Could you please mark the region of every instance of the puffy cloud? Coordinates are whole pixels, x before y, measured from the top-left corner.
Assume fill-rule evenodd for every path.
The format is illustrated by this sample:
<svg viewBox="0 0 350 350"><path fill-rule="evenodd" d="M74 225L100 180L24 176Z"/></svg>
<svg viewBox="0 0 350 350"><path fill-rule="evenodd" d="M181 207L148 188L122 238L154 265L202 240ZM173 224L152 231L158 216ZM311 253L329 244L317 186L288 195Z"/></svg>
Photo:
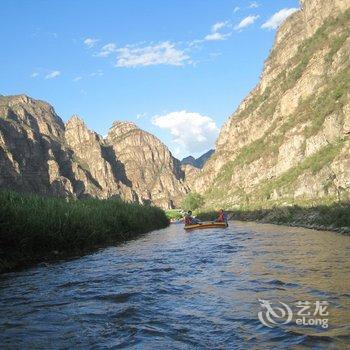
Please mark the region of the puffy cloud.
<svg viewBox="0 0 350 350"><path fill-rule="evenodd" d="M102 57L107 57L111 54L117 51L117 47L115 43L109 43L105 45L101 48L101 50L97 55L97 56Z"/></svg>
<svg viewBox="0 0 350 350"><path fill-rule="evenodd" d="M259 17L259 15L250 15L246 17L239 23L239 24L235 26L235 29L238 30L242 29L254 23Z"/></svg>
<svg viewBox="0 0 350 350"><path fill-rule="evenodd" d="M83 41L85 45L89 48L91 48L95 46L95 44L100 40L93 38L87 38Z"/></svg>
<svg viewBox="0 0 350 350"><path fill-rule="evenodd" d="M117 49L117 60L116 67L135 67L140 66L163 65L169 65L180 66L190 62L189 57L183 50L176 48L174 44L168 41L153 45L145 46L126 46L126 47Z"/></svg>
<svg viewBox="0 0 350 350"><path fill-rule="evenodd" d="M73 78L73 82L77 82L81 80L83 78L80 76L76 76L78 77Z"/></svg>
<svg viewBox="0 0 350 350"><path fill-rule="evenodd" d="M276 13L267 20L261 27L261 28L268 29L275 29L279 27L284 21L284 20L299 9L295 8L284 8Z"/></svg>
<svg viewBox="0 0 350 350"><path fill-rule="evenodd" d="M210 148L212 148L218 135L219 131L213 119L195 112L188 112L184 110L172 112L161 116L156 116L152 119L152 123L162 129L169 130L174 141L182 151L183 154L202 152ZM180 151L176 152L180 154Z"/></svg>
<svg viewBox="0 0 350 350"><path fill-rule="evenodd" d="M45 79L53 79L61 75L61 72L57 70L55 70L49 73L45 76Z"/></svg>
<svg viewBox="0 0 350 350"><path fill-rule="evenodd" d="M35 78L39 76L39 73L37 72L33 72L30 76L31 78Z"/></svg>
<svg viewBox="0 0 350 350"><path fill-rule="evenodd" d="M235 13L239 11L240 9L240 7L238 6L236 6L233 11Z"/></svg>
<svg viewBox="0 0 350 350"><path fill-rule="evenodd" d="M205 36L204 40L211 41L218 41L227 39L231 34L232 33L223 33L219 31L230 26L229 22L227 21L224 22L219 22L214 24L211 29L211 33Z"/></svg>
<svg viewBox="0 0 350 350"><path fill-rule="evenodd" d="M223 22L219 22L215 23L212 27L212 32L216 32L225 27L229 24L228 23L227 21Z"/></svg>

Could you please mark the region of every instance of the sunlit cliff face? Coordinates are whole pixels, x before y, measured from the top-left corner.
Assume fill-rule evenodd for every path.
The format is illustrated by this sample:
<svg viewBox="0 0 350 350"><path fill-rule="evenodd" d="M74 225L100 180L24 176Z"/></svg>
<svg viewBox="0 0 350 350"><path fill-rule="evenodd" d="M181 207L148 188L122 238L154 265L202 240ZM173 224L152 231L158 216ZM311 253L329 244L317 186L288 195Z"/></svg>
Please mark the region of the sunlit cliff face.
<svg viewBox="0 0 350 350"><path fill-rule="evenodd" d="M196 178L192 187L197 191L205 194L207 205L217 207L223 205L227 207L238 205L254 206L322 201L331 201L348 198L350 191L349 127L350 121L350 104L349 85L350 69L349 52L350 2L341 0L333 1L304 0L300 11L293 13L278 30L273 48L267 60L259 83L243 102L221 130L214 154L205 166L201 174Z"/></svg>

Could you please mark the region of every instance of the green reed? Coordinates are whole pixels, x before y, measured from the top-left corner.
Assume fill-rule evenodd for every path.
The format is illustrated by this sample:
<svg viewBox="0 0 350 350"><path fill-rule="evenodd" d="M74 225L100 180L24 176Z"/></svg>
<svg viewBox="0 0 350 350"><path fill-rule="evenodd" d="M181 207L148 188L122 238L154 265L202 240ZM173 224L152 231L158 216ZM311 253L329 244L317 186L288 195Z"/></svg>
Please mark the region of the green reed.
<svg viewBox="0 0 350 350"><path fill-rule="evenodd" d="M64 199L17 193L4 191L0 193L0 271L2 271L58 256L68 256L107 244L111 244L133 238L140 234L165 227L170 223L162 209L152 206L147 206L134 203L126 203L119 199L100 200L94 199L68 201Z"/></svg>

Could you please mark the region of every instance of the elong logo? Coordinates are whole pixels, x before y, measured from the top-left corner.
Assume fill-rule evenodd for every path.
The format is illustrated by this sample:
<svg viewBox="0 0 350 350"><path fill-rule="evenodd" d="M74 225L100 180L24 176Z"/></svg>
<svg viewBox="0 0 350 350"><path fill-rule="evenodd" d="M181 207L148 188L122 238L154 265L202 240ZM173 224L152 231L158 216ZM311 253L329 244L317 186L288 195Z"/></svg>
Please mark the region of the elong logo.
<svg viewBox="0 0 350 350"><path fill-rule="evenodd" d="M299 301L295 303L295 307L299 309L296 313L293 313L292 308L285 303L278 301L274 304L269 300L259 299L260 305L264 310L258 312L258 317L261 323L267 327L272 328L277 325L282 325L289 324L292 320L294 315L299 316L295 318L295 324L299 326L320 326L325 329L328 328L328 317L329 313L327 309L330 304L326 301L316 301L312 303L309 301ZM311 308L313 304L315 308Z"/></svg>

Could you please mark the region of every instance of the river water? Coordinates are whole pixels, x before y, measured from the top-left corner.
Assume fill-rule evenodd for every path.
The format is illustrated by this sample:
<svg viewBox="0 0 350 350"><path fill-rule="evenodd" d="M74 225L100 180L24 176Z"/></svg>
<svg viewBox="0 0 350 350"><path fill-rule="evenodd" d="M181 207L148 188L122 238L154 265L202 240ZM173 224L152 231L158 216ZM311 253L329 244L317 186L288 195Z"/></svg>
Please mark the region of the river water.
<svg viewBox="0 0 350 350"><path fill-rule="evenodd" d="M182 225L174 224L163 230L155 231L119 246L103 249L93 254L76 259L7 274L0 276L0 349L90 349L126 348L135 349L282 349L286 348L307 349L350 349L350 238L335 233L252 223L231 222L229 228L184 232ZM304 319L317 325L297 324L298 312L312 314ZM268 313L258 300L268 300L272 308ZM298 301L310 303L307 311L298 306ZM258 316L260 310L262 319L269 326L263 325ZM328 324L324 328L318 319ZM293 315L289 322L290 311Z"/></svg>

